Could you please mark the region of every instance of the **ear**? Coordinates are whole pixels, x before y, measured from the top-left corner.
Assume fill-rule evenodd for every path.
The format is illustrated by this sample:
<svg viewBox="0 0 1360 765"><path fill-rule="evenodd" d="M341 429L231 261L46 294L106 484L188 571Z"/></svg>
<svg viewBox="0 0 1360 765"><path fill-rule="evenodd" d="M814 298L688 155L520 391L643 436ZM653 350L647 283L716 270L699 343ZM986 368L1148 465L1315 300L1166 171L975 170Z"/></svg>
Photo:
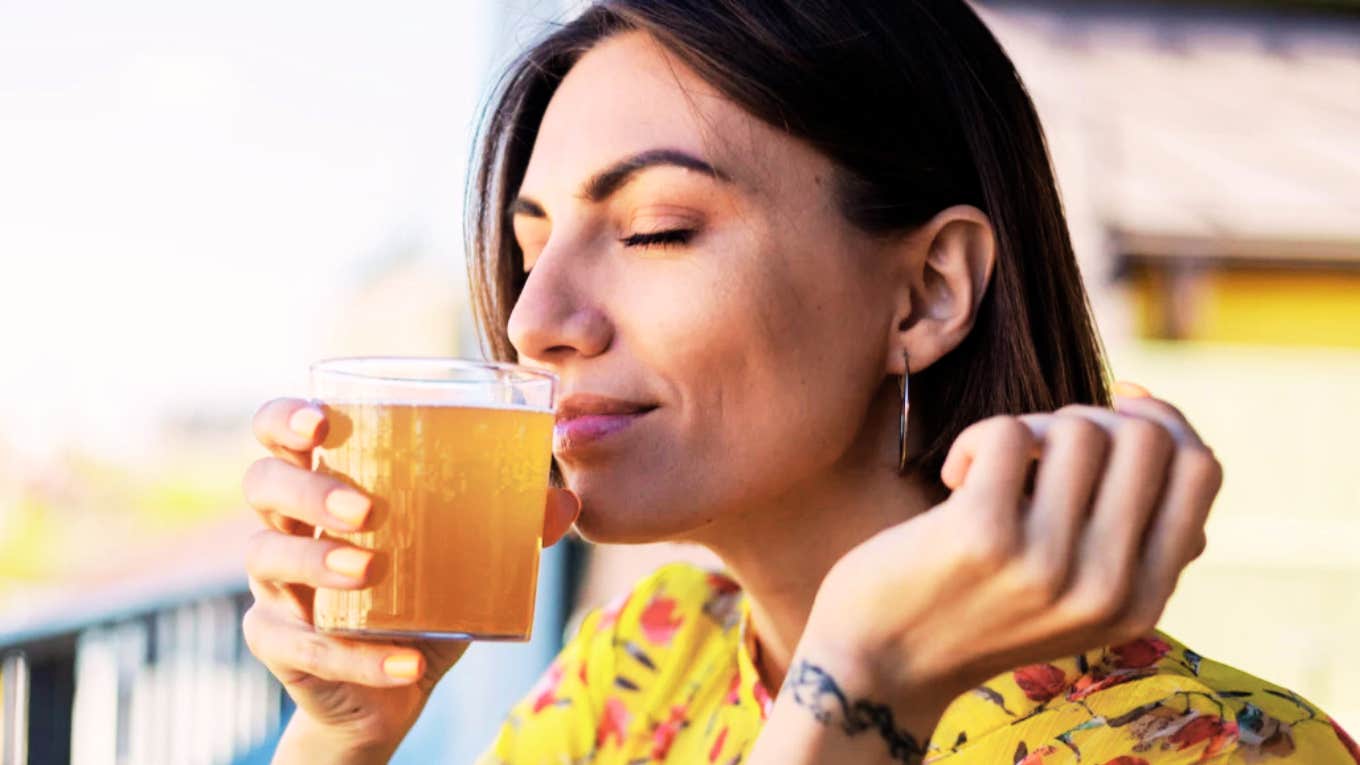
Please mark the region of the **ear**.
<svg viewBox="0 0 1360 765"><path fill-rule="evenodd" d="M906 351L913 372L926 368L958 346L973 328L980 303L992 276L996 257L996 239L989 217L975 206L961 205L945 209L925 224L894 243L896 262L906 268L901 274L889 344L888 374L902 375L902 350Z"/></svg>

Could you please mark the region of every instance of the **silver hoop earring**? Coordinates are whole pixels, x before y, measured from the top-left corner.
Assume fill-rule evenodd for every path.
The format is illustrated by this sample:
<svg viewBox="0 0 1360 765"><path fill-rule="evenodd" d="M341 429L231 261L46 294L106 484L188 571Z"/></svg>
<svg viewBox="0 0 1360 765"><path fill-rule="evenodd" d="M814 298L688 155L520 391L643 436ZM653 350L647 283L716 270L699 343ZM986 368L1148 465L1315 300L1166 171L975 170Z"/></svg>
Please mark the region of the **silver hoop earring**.
<svg viewBox="0 0 1360 765"><path fill-rule="evenodd" d="M908 456L907 449L907 435L910 406L909 393L909 360L907 352L903 350L904 368L900 385L902 400L899 423L899 458L898 473L903 474L906 468Z"/></svg>

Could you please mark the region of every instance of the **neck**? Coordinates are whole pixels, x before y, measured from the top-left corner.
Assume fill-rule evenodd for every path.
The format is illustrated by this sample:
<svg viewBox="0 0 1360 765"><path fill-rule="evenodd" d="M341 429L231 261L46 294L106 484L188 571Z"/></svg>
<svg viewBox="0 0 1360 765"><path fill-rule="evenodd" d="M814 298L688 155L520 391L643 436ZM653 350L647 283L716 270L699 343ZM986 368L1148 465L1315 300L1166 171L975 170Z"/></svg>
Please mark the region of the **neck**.
<svg viewBox="0 0 1360 765"><path fill-rule="evenodd" d="M897 474L898 450L897 391L895 386L885 386L888 393L878 396L867 425L848 452L829 469L789 487L778 496L744 510L697 540L717 554L742 586L751 606L751 627L758 641L761 679L772 694L778 691L797 647L822 580L831 567L849 550L881 531L909 519L942 500L941 491L928 482Z"/></svg>

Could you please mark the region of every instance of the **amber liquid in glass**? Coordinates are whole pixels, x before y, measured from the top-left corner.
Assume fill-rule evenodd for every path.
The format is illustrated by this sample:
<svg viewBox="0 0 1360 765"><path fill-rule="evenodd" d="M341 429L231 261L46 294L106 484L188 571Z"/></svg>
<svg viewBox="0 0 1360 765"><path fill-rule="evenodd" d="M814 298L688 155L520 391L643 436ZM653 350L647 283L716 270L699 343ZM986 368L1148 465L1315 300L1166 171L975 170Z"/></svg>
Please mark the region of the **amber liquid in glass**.
<svg viewBox="0 0 1360 765"><path fill-rule="evenodd" d="M507 408L371 403L325 403L330 430L315 455L316 471L338 477L373 497L373 509L362 531L348 534L321 533L376 552L369 569L372 586L362 590L317 589L314 605L314 623L323 631L378 636L527 640L531 632L554 417L552 412Z"/></svg>

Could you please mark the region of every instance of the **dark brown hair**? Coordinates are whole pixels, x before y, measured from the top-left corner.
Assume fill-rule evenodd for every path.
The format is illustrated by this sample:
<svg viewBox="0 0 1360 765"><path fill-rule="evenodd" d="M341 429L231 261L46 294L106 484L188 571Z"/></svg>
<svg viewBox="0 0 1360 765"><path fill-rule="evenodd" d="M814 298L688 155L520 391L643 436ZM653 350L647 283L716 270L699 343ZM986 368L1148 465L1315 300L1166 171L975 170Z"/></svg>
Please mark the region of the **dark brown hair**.
<svg viewBox="0 0 1360 765"><path fill-rule="evenodd" d="M913 427L922 429L925 446L913 463L933 478L954 439L967 425L993 414L1051 410L1069 403L1110 404L1105 369L1036 112L1007 54L964 0L601 0L530 48L514 62L497 87L483 123L469 194L469 275L479 329L489 357L515 360L505 327L524 282L522 255L510 230L507 208L521 183L542 116L558 83L580 56L605 37L626 30L643 30L745 111L827 155L837 167L835 192L846 219L866 232L884 234L910 231L949 206L970 203L989 215L997 240L997 262L971 334L952 352L912 377Z"/></svg>

